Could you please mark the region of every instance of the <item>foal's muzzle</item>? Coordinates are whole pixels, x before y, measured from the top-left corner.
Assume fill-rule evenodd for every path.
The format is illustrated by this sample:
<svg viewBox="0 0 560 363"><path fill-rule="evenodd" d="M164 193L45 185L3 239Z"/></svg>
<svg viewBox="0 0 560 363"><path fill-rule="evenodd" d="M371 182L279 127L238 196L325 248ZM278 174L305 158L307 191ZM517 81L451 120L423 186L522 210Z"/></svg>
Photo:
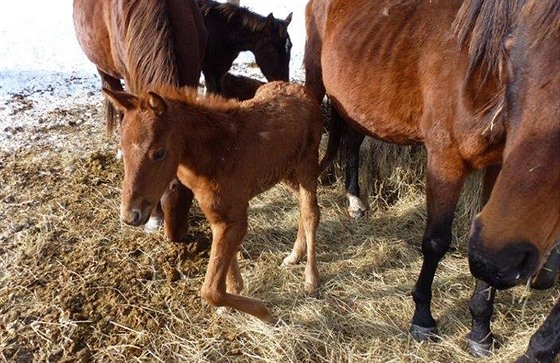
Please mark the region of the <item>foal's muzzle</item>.
<svg viewBox="0 0 560 363"><path fill-rule="evenodd" d="M144 209L136 208L127 208L121 207L120 217L123 222L129 225L136 226L142 225L146 223L149 219L151 211L151 208L142 208Z"/></svg>

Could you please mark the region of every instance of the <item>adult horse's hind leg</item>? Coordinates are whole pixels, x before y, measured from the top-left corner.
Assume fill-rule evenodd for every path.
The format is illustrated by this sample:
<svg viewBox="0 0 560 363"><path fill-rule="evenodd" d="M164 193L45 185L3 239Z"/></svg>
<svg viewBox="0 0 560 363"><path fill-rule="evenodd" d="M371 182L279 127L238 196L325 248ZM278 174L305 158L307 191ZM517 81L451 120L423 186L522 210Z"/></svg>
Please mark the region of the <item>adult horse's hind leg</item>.
<svg viewBox="0 0 560 363"><path fill-rule="evenodd" d="M360 147L365 137L365 135L355 130L351 127L347 127L347 131L343 140L344 146L344 153L346 161L346 178L345 183L348 201L348 213L353 218L359 218L365 215L366 208L360 198L359 177L359 157Z"/></svg>
<svg viewBox="0 0 560 363"><path fill-rule="evenodd" d="M415 305L415 310L412 320L410 331L411 335L418 341L433 339L437 333L436 323L431 313L432 284L439 262L448 250L452 237L451 229L455 210L465 178L467 174L467 170L459 155L452 151L430 151L428 147L428 158L426 192L427 206L427 223L422 243L423 263L420 273L412 294Z"/></svg>

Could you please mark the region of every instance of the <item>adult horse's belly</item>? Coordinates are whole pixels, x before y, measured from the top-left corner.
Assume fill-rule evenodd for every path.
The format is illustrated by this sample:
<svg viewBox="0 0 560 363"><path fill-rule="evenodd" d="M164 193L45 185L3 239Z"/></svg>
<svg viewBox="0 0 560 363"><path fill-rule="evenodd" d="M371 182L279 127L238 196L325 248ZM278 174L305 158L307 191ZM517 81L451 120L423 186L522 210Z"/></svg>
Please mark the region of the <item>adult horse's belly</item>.
<svg viewBox="0 0 560 363"><path fill-rule="evenodd" d="M111 43L110 28L110 14L109 10L113 0L74 0L73 7L73 17L75 30L78 42L89 60L97 66L102 71L116 78L123 78L124 72L115 65L113 44Z"/></svg>
<svg viewBox="0 0 560 363"><path fill-rule="evenodd" d="M427 95L431 97L425 84L438 82L426 75L427 70L436 68L428 54L439 52L447 38L452 38L451 29L452 16L444 19L426 19L430 10L423 2L397 2L391 7L390 1L385 3L365 0L357 0L352 2L333 0L330 4L321 57L323 79L326 91L339 113L352 125L366 134L392 143L405 144L423 142L423 137L420 125L426 112ZM441 27L449 29L438 32L431 23L436 21L447 22ZM443 57L440 51L437 57Z"/></svg>

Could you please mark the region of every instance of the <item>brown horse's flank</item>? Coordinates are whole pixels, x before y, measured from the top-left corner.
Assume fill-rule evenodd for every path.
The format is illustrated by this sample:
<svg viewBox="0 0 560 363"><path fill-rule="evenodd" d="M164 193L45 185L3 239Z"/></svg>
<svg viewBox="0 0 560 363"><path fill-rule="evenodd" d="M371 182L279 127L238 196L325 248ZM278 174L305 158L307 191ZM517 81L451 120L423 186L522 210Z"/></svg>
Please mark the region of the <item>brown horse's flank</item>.
<svg viewBox="0 0 560 363"><path fill-rule="evenodd" d="M247 209L251 198L282 181L292 188L299 200L301 212L297 237L292 253L283 262L287 264L297 263L307 255L307 264L305 270L305 291L315 295L318 284L318 276L315 253L315 236L319 218L319 209L316 198L317 178L319 171L318 149L323 125L319 108L312 96L307 93L304 87L280 82L273 82L261 86L252 100L240 102L212 95L199 98L194 90L184 90L164 85L153 86L154 92L139 97L126 93L105 92L124 114L121 140L125 165L121 218L126 223L137 225L143 222L175 174L181 182L192 190L212 229L213 239L209 262L201 295L214 306L228 306L253 315L265 321L272 321L272 316L262 301L238 295L243 285L237 262L236 253L247 231Z"/></svg>
<svg viewBox="0 0 560 363"><path fill-rule="evenodd" d="M313 0L307 5L306 84L320 101L326 91L336 112L355 129L370 136L396 144L424 143L428 152L426 192L427 196L427 223L422 242L423 264L412 295L416 306L410 330L416 339L427 340L436 330L436 323L431 313L432 283L439 262L448 249L452 239L451 229L454 213L465 178L473 169L486 169L483 194L485 199L490 195L502 158L508 126L504 111L505 89L505 49L502 44L521 9L522 0L481 1L398 1L375 2L364 0L356 0L351 3L343 0ZM491 344L488 309L493 301L482 294L488 286L479 285L470 305L474 321L470 338L478 343ZM331 131L340 126L339 117L332 117ZM331 137L329 143L339 141Z"/></svg>

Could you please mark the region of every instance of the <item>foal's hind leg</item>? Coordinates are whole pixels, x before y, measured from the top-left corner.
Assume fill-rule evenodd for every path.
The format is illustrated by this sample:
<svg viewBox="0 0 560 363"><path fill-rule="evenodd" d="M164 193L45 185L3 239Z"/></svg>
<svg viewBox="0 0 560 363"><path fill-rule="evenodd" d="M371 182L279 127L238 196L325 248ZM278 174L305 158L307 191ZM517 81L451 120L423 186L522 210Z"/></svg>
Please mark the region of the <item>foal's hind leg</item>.
<svg viewBox="0 0 560 363"><path fill-rule="evenodd" d="M307 259L305 271L305 284L304 288L307 293L311 295L316 295L319 282L316 258L316 233L320 217L320 211L317 202L316 192L317 184L317 179L302 181L300 185L300 217L304 230L307 249Z"/></svg>
<svg viewBox="0 0 560 363"><path fill-rule="evenodd" d="M302 217L299 218L297 237L292 250L290 254L283 260L283 265L293 265L298 263L302 261L306 254L306 240ZM299 195L298 200L299 202Z"/></svg>

